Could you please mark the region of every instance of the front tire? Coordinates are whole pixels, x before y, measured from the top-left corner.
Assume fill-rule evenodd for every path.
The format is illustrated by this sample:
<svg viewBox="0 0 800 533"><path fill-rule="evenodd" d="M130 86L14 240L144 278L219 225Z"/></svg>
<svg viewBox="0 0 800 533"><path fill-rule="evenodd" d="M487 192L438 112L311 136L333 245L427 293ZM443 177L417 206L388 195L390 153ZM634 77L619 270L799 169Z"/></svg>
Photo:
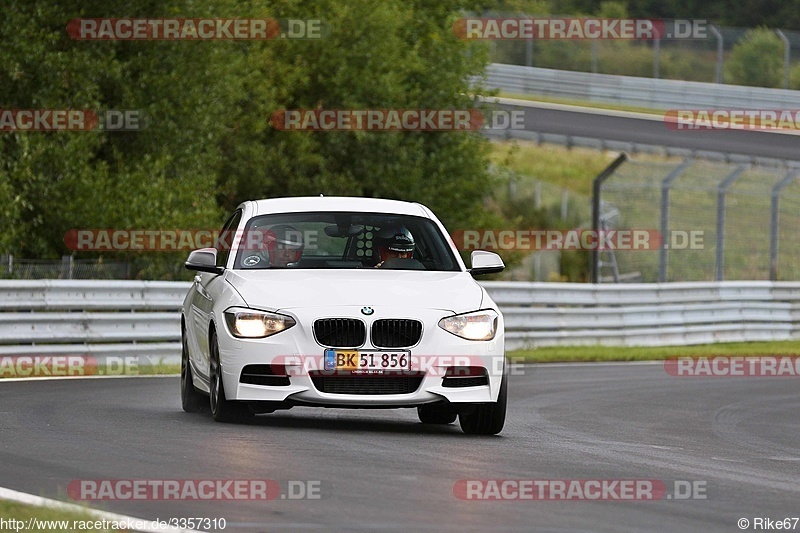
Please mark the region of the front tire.
<svg viewBox="0 0 800 533"><path fill-rule="evenodd" d="M467 434L486 435L492 435L500 433L503 429L506 416L507 402L507 394L508 382L507 373L504 372L498 397L497 402L486 404L476 404L473 409L467 412L459 414L459 421L462 431Z"/></svg>
<svg viewBox="0 0 800 533"><path fill-rule="evenodd" d="M181 395L182 407L185 412L194 413L202 411L206 402L204 397L195 389L192 374L185 329L182 327L181 383Z"/></svg>
<svg viewBox="0 0 800 533"><path fill-rule="evenodd" d="M251 421L254 415L252 413L244 403L228 400L225 393L216 332L212 332L210 340L210 406L213 419L218 422L231 423L243 423Z"/></svg>

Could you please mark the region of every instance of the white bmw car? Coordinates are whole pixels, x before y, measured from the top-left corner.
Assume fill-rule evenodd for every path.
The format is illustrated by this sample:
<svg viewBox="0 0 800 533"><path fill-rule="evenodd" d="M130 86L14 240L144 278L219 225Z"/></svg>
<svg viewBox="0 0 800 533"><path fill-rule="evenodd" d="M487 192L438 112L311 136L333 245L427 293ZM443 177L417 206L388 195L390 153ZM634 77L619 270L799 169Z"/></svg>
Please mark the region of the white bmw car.
<svg viewBox="0 0 800 533"><path fill-rule="evenodd" d="M501 271L505 267L497 254L474 251L467 269L442 223L422 204L380 199L333 197L301 197L243 202L227 220L215 247L192 251L185 267L198 272L182 306L182 339L181 392L184 411L195 412L209 406L215 421L245 422L255 415L298 406L349 408L416 408L423 424L449 424L458 419L464 433L497 434L502 430L506 416L507 390L503 315L473 276Z"/></svg>

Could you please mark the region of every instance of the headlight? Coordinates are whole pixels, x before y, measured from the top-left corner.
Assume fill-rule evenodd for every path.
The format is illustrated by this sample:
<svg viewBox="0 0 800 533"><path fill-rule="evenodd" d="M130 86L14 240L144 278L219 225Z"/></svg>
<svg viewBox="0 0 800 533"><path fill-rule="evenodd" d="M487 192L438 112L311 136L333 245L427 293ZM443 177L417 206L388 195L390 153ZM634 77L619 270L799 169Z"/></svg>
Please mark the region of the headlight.
<svg viewBox="0 0 800 533"><path fill-rule="evenodd" d="M225 311L224 315L229 329L235 337L244 338L262 338L270 336L290 328L296 324L295 320L289 316L268 312L249 309L232 308Z"/></svg>
<svg viewBox="0 0 800 533"><path fill-rule="evenodd" d="M498 314L491 310L483 310L444 318L439 321L439 326L445 330L455 335L468 340L485 341L493 339L497 331L498 319Z"/></svg>

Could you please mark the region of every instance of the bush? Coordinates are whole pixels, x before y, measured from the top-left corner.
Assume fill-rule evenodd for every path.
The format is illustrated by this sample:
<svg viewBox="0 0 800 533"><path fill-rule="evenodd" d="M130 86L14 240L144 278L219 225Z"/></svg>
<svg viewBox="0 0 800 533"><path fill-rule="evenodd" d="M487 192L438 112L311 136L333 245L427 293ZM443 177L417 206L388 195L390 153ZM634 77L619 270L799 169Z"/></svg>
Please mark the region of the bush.
<svg viewBox="0 0 800 533"><path fill-rule="evenodd" d="M753 30L749 30L741 40L733 47L726 66L726 80L730 83L742 85L777 88L781 87L784 78L783 59L784 46L780 38L771 30L765 27L761 27Z"/></svg>

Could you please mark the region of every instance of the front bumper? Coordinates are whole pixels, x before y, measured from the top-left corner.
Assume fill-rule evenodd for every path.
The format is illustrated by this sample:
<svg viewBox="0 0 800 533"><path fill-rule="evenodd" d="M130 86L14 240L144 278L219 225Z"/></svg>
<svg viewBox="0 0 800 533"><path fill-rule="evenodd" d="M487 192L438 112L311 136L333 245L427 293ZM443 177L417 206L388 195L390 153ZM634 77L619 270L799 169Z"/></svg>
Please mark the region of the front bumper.
<svg viewBox="0 0 800 533"><path fill-rule="evenodd" d="M359 315L360 308L341 307L334 310L304 309L280 311L293 317L298 322L293 328L264 339L241 339L233 337L222 320L218 338L225 390L229 400L268 402L286 402L290 404L338 407L410 407L439 402L462 403L485 403L497 400L505 364L502 316L498 325L498 333L492 341L467 341L438 328L438 320L452 313L442 310L394 309L389 317L385 314L379 318L414 318L423 322L422 338L416 346L405 348L411 355L413 374L423 378L414 392L399 394L349 394L322 392L312 378L321 368L321 360L326 347L317 343L312 332L312 325L317 318L348 317L357 318L366 322L368 332L374 318ZM242 371L247 365L269 365L275 368L284 367L289 378L287 384L278 386L258 385L240 382ZM446 386L445 374L448 367L467 367L483 367L487 380L485 385L457 387ZM373 346L368 334L366 343L359 350L380 350ZM388 375L359 376L362 380L386 379ZM448 377L450 386L454 381Z"/></svg>

